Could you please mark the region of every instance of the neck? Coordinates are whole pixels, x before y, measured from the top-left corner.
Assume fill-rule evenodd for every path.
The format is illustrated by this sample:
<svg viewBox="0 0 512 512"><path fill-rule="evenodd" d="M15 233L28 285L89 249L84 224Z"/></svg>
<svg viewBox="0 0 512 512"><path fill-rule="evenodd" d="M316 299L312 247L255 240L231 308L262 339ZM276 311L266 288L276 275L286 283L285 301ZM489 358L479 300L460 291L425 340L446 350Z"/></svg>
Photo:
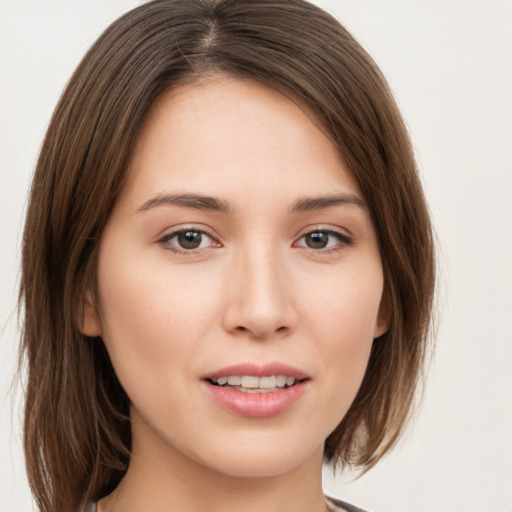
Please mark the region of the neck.
<svg viewBox="0 0 512 512"><path fill-rule="evenodd" d="M167 444L145 438L143 443L138 441L134 435L130 466L122 481L113 493L99 502L98 512L140 512L144 510L155 512L171 512L175 511L198 512L206 511L211 512L262 512L323 512L327 510L322 491L322 459L323 447L319 447L306 461L290 470L268 476L244 477L224 473L193 460Z"/></svg>

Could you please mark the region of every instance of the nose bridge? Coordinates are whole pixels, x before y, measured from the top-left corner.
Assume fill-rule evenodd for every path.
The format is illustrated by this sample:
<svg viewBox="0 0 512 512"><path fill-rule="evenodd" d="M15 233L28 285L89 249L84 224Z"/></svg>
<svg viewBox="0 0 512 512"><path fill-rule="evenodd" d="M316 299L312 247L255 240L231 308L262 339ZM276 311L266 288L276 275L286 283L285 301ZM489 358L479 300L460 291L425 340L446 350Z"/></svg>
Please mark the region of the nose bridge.
<svg viewBox="0 0 512 512"><path fill-rule="evenodd" d="M257 240L252 239L252 243L244 244L243 248L236 254L231 282L230 301L226 314L227 327L231 331L250 333L254 338L267 338L278 332L283 334L293 329L295 322L295 313L293 309L290 285L286 263L276 244L262 236Z"/></svg>

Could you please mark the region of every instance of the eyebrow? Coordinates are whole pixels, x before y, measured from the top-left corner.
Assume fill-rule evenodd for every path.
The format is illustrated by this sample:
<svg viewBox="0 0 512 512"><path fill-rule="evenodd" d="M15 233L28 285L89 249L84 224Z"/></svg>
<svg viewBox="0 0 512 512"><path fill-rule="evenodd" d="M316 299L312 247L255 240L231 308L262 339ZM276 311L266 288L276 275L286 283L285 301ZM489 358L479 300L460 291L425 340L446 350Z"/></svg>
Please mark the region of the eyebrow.
<svg viewBox="0 0 512 512"><path fill-rule="evenodd" d="M365 209L367 206L365 202L357 196L352 194L335 194L337 195L312 197L306 197L298 199L291 207L290 211L294 213L299 213L330 208L335 206L352 205Z"/></svg>
<svg viewBox="0 0 512 512"><path fill-rule="evenodd" d="M231 215L235 212L233 208L227 201L213 197L196 194L159 194L143 203L135 212L144 212L160 206L175 206L217 212ZM337 194L329 196L307 197L300 198L294 202L290 210L291 213L301 213L305 212L325 209L337 206L350 205L354 205L362 208L366 208L366 203L356 195L350 194Z"/></svg>
<svg viewBox="0 0 512 512"><path fill-rule="evenodd" d="M145 202L141 207L136 210L138 212L143 212L159 206L176 206L229 214L233 214L233 210L227 201L212 197L195 194L160 194Z"/></svg>

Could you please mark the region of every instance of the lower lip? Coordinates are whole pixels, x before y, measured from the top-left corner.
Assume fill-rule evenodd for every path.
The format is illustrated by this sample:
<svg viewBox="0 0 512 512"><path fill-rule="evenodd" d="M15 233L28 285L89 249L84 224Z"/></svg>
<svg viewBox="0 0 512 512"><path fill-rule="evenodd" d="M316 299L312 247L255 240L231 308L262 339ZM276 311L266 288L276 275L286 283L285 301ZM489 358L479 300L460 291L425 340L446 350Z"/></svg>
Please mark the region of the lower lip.
<svg viewBox="0 0 512 512"><path fill-rule="evenodd" d="M202 381L210 395L220 406L229 411L242 416L258 418L266 418L276 416L284 412L300 399L307 387L308 381L303 381L298 383L291 387L272 392L264 393L247 393L231 389L213 385L208 381Z"/></svg>

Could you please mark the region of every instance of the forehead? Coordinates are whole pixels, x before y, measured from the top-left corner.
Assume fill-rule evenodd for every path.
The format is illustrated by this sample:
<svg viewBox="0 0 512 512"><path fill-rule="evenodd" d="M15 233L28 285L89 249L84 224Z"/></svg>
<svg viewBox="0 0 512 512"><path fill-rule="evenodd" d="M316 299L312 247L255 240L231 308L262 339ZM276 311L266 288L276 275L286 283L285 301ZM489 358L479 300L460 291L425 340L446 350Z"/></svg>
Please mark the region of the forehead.
<svg viewBox="0 0 512 512"><path fill-rule="evenodd" d="M347 193L360 194L359 187L339 152L311 113L280 93L255 82L224 78L217 78L178 87L162 95L152 106L142 126L132 154L125 194L141 196L169 189L173 192L194 192L240 200L246 195L254 195L263 188L265 193L279 197L302 195L307 191L318 194Z"/></svg>

